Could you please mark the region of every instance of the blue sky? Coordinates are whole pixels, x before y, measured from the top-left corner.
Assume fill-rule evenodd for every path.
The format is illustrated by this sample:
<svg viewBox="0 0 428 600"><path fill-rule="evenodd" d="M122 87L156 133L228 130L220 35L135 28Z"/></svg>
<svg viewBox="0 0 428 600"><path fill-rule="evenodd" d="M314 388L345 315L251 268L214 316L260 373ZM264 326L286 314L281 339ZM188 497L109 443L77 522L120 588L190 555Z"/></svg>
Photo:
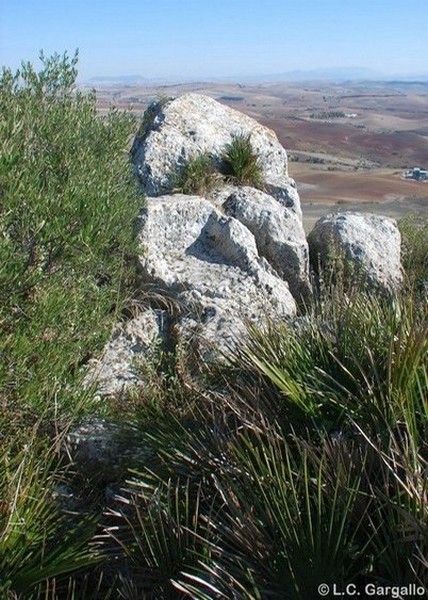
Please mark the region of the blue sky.
<svg viewBox="0 0 428 600"><path fill-rule="evenodd" d="M136 74L146 77L177 78L269 74L325 67L362 66L387 74L406 73L428 73L428 1L422 0L113 0L0 0L0 64L16 68L22 59L36 61L40 48L47 53L80 50L79 72L81 80L96 76Z"/></svg>

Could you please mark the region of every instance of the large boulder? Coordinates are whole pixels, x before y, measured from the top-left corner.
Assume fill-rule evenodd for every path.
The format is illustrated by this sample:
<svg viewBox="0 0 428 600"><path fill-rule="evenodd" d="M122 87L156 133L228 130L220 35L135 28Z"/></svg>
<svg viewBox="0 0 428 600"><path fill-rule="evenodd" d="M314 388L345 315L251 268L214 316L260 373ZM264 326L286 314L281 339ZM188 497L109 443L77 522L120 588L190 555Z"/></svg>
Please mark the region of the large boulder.
<svg viewBox="0 0 428 600"><path fill-rule="evenodd" d="M308 238L310 253L315 266L318 262L325 265L331 258L332 252L337 256L342 256L353 268L357 277L361 278L373 289L390 293L396 291L402 281L402 273L400 256L401 240L400 234L395 220L388 217L362 213L344 212L325 216L318 220Z"/></svg>
<svg viewBox="0 0 428 600"><path fill-rule="evenodd" d="M173 294L184 308L178 327L184 336L196 338L203 353L208 357L214 345L222 352L228 352L245 334L247 321L263 326L269 317L279 319L293 316L296 311L296 304L286 283L259 252L254 234L242 222L219 211L213 203L201 197L176 194L148 199L138 235L142 250L139 262L143 281L156 286L158 290Z"/></svg>
<svg viewBox="0 0 428 600"><path fill-rule="evenodd" d="M182 169L186 161L206 152L210 153L220 167L225 146L230 143L234 135L250 135L253 148L258 155L262 169L267 191L285 205L301 216L300 202L294 181L288 177L287 155L273 131L261 125L248 116L221 104L212 98L202 95L190 93L173 100L152 104L146 112L139 132L135 139L131 153L137 175L146 194L152 197L173 193L175 175Z"/></svg>
<svg viewBox="0 0 428 600"><path fill-rule="evenodd" d="M259 254L264 257L275 270L281 278L288 282L290 291L297 302L307 300L310 292L309 275L309 255L308 246L302 223L296 213L287 208L271 196L262 191L247 187L229 187L218 192L215 198L224 212L240 221L254 236Z"/></svg>

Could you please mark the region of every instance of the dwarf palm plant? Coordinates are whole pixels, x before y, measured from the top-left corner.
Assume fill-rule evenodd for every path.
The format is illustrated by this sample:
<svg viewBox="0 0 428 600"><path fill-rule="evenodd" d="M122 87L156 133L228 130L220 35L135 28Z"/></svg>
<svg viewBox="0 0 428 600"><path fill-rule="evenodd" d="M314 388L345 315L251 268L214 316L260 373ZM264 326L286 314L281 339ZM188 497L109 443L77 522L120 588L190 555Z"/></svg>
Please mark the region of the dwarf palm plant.
<svg viewBox="0 0 428 600"><path fill-rule="evenodd" d="M263 170L258 155L254 150L251 141L251 134L234 134L230 143L226 145L222 156L223 162L223 171L226 176L240 184L252 186L258 188L263 188Z"/></svg>
<svg viewBox="0 0 428 600"><path fill-rule="evenodd" d="M422 583L427 528L425 471L426 465L426 347L421 335L425 319L404 304L389 308L380 301L345 298L342 305L320 309L319 317L295 330L286 327L263 333L252 331L252 340L220 386L220 372L211 373L218 379L216 393L185 384L194 396L187 406L184 397L179 411L157 414L156 429L143 419L142 445L150 451L145 467L133 473L130 496L125 491L102 542L108 547L112 542L128 590L158 597L225 598L313 598L320 582L363 583L375 579L391 581L395 569L403 583L411 572ZM387 544L393 534L395 545Z"/></svg>
<svg viewBox="0 0 428 600"><path fill-rule="evenodd" d="M406 421L419 441L425 437L428 415L422 391L428 365L428 347L426 314L415 308L411 299L397 299L394 303L375 297L355 292L350 296L336 297L334 302L323 302L312 316L297 327L286 325L273 328L267 332L252 330L251 342L240 358L241 362L266 377L280 392L284 404L299 410L301 417L315 418L338 429L353 419L362 425L366 431L386 434L400 422Z"/></svg>
<svg viewBox="0 0 428 600"><path fill-rule="evenodd" d="M47 448L40 445L33 436L29 436L24 445L22 431L19 440L14 438L3 442L0 457L0 588L3 597L16 594L20 597L37 597L37 590L43 589L48 592L52 582L64 581L70 574L87 569L97 564L101 558L89 545L95 529L95 524L90 518L82 518L79 524L74 523L70 518L66 518L55 498L55 494L61 483L58 472L54 465L52 452Z"/></svg>
<svg viewBox="0 0 428 600"><path fill-rule="evenodd" d="M216 485L225 503L222 512L211 516L209 523L212 542L206 537L211 550L211 561L200 566L210 575L211 588L225 597L231 591L245 598L313 598L321 581L350 582L364 570L363 558L367 545L361 534L369 502L360 491L361 461L354 462L350 452L345 465L340 451L333 452L326 444L320 452L314 447L284 442L274 431L267 431L263 436L246 435L233 445L237 474L220 473L215 477ZM183 588L208 591L202 580L183 575Z"/></svg>
<svg viewBox="0 0 428 600"><path fill-rule="evenodd" d="M188 160L174 177L173 182L174 191L185 194L203 195L212 190L220 178L215 171L213 160L209 153L203 153Z"/></svg>
<svg viewBox="0 0 428 600"><path fill-rule="evenodd" d="M234 402L229 398L220 408L221 398L216 398L216 406L200 410L197 422L161 428L149 436L157 449L145 470L134 473L131 498L122 498L123 508L115 510L112 525L103 541L107 546L109 536L121 550L129 585L140 593L153 594L158 598L178 597L177 592L193 598L280 598L289 597L312 598L319 583L326 580L350 582L364 572L369 561L365 561L370 539L364 531L370 499L362 486L365 457L353 443L326 441L321 445L292 438L285 440L277 426L266 421L263 431L251 425L247 418L239 420L240 402L235 408L235 416L224 418Z"/></svg>

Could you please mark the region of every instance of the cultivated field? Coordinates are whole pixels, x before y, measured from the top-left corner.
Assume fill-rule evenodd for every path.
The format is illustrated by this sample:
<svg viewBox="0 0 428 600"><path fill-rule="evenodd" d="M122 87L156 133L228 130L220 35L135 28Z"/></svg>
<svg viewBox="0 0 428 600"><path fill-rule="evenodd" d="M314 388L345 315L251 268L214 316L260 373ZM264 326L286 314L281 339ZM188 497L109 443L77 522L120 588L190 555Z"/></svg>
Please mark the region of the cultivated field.
<svg viewBox="0 0 428 600"><path fill-rule="evenodd" d="M405 169L415 166L428 168L428 83L404 83L400 82L333 84L316 82L303 84L284 83L243 85L236 83L218 84L208 83L147 87L111 87L98 89L99 109L103 112L112 104L120 108L130 107L139 114L143 113L148 103L155 98L178 95L191 91L206 94L253 117L274 130L289 154L289 173L296 179L301 198L306 230L310 229L316 219L327 212L346 209L370 211L399 217L408 212L428 210L428 183L405 180L401 176Z"/></svg>

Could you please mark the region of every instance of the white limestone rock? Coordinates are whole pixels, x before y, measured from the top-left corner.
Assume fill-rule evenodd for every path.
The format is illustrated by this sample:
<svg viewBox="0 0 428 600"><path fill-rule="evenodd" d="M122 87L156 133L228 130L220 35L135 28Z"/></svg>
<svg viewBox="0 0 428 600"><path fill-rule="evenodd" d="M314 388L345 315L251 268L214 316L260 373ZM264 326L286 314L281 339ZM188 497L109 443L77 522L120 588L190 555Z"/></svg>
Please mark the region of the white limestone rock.
<svg viewBox="0 0 428 600"><path fill-rule="evenodd" d="M208 348L213 344L226 353L238 340L245 336L246 322L250 321L262 326L269 316L281 319L295 315L296 305L287 284L259 253L254 235L237 219L223 214L209 201L198 196L170 195L157 198L148 198L144 217L141 221L139 238L143 252L139 258L143 281L154 284L160 289L174 294L187 311L178 324L184 337L197 336L202 345Z"/></svg>
<svg viewBox="0 0 428 600"><path fill-rule="evenodd" d="M136 226L141 248L139 263L142 282L155 288L161 295L172 296L181 308L180 316L150 310L124 324L119 325L100 358L90 360L85 385L96 384L100 395L119 395L130 388L144 384L135 369L135 362L146 357L159 340L174 334L196 341L205 358L211 358L218 351L227 353L240 340L245 338L248 321L263 326L268 318L281 319L294 316L297 302L308 291L308 252L301 221L300 200L293 180L288 177L286 152L273 132L242 113L226 107L209 97L196 94L187 94L175 100L153 103L146 112L131 152L136 173L148 198L147 205ZM250 188L227 186L206 198L174 194L175 177L190 158L209 152L220 169L225 148L237 134L249 135L263 171L266 193Z"/></svg>
<svg viewBox="0 0 428 600"><path fill-rule="evenodd" d="M247 115L223 105L210 97L194 93L190 93L173 100L152 104L147 111L131 151L136 173L146 194L151 197L169 194L173 191L173 177L189 159L206 152L210 153L219 166L226 145L230 143L233 135L241 134L246 135L251 134L251 143L258 156L269 193L301 217L300 200L293 180L288 177L287 155L273 131L261 125Z"/></svg>
<svg viewBox="0 0 428 600"><path fill-rule="evenodd" d="M124 323L120 323L115 329L101 356L90 360L87 366L87 372L84 379L84 386L88 388L94 386L101 397L117 397L134 388L143 386L144 382L138 372L136 361L145 358L156 344L160 344L167 334L168 324L168 316L166 311L147 309Z"/></svg>
<svg viewBox="0 0 428 600"><path fill-rule="evenodd" d="M223 209L226 214L239 220L255 237L258 253L265 258L283 280L288 282L290 291L297 302L307 299L310 291L309 276L309 255L308 246L301 221L294 211L290 210L271 196L259 190L249 187L230 187L217 194L217 201L221 200Z"/></svg>
<svg viewBox="0 0 428 600"><path fill-rule="evenodd" d="M401 237L395 220L387 217L364 213L343 212L322 217L315 225L308 238L311 257L316 263L319 259L323 265L331 251L331 247L344 255L345 259L355 266L356 270L370 287L389 293L396 291L402 283L402 271L400 254L401 246Z"/></svg>

